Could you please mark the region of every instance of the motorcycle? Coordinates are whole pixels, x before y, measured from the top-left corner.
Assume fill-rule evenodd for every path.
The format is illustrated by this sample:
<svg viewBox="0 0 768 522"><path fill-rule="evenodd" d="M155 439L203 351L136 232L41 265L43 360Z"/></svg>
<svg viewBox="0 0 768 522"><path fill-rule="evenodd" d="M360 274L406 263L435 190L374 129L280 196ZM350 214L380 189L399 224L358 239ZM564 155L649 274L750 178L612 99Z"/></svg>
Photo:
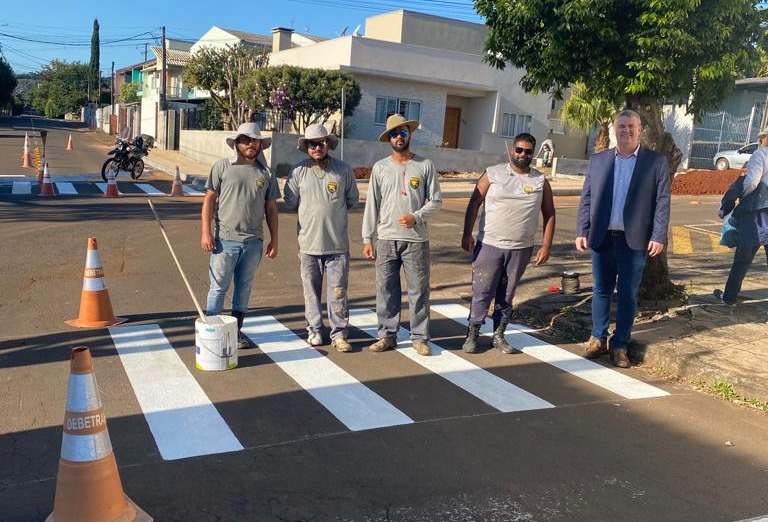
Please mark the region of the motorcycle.
<svg viewBox="0 0 768 522"><path fill-rule="evenodd" d="M101 175L104 181L108 181L111 174L116 178L120 171L130 172L132 179L139 179L143 173L145 165L142 158L150 153L148 149L151 145L152 140L144 138L142 134L133 139L132 143L127 140L121 138L117 138L115 147L107 152L107 154L113 156L105 161L101 170Z"/></svg>

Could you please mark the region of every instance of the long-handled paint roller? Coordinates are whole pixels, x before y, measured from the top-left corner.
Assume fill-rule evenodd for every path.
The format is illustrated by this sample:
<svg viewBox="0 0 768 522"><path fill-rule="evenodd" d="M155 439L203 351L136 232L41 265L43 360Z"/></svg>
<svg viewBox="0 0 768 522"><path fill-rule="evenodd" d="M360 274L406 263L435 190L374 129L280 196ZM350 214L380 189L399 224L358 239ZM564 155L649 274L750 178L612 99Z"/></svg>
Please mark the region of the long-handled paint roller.
<svg viewBox="0 0 768 522"><path fill-rule="evenodd" d="M147 201L161 230L163 236L165 240L181 276L192 299L202 322L209 324L214 324L210 317L205 315L181 266L165 230L162 222L151 200L149 198Z"/></svg>

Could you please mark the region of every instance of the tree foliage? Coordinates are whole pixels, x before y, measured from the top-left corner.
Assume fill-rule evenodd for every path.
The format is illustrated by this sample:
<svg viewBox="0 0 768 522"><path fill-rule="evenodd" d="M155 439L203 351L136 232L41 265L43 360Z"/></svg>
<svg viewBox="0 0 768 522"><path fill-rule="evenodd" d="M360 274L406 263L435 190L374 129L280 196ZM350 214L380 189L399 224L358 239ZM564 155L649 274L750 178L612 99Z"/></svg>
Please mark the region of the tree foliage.
<svg viewBox="0 0 768 522"><path fill-rule="evenodd" d="M620 106L617 102L593 96L588 92L583 84L577 82L570 89L560 109L560 118L573 128L582 133L589 133L596 125L599 129L595 140L594 151L599 152L608 148L610 141L610 125Z"/></svg>
<svg viewBox="0 0 768 522"><path fill-rule="evenodd" d="M91 42L91 55L89 65L89 90L90 100L94 100L98 101L100 97L100 86L101 82L100 71L100 48L99 25L98 20L94 18Z"/></svg>
<svg viewBox="0 0 768 522"><path fill-rule="evenodd" d="M268 109L274 113L278 113L292 120L295 129L300 132L312 123L325 123L335 114L341 111L342 103L342 89L344 93L344 116L351 116L361 100L360 86L351 75L338 71L282 65L269 67L257 71L246 80L241 87L241 96L253 106Z"/></svg>
<svg viewBox="0 0 768 522"><path fill-rule="evenodd" d="M0 55L0 107L6 108L9 107L13 99L13 93L17 85L17 80L13 70L9 63L6 61L5 57Z"/></svg>
<svg viewBox="0 0 768 522"><path fill-rule="evenodd" d="M138 94L139 84L135 82L131 83L127 83L122 85L119 96L118 101L121 103L134 103L140 101L140 98Z"/></svg>
<svg viewBox="0 0 768 522"><path fill-rule="evenodd" d="M758 0L475 0L476 9L487 21L489 32L486 44L488 63L501 68L507 63L526 69L521 84L529 92L551 92L559 96L571 83L582 82L590 93L604 99L642 97L664 100L692 101L688 110L697 117L718 103L741 75L754 69L757 60L756 45L762 37L761 24L766 18Z"/></svg>
<svg viewBox="0 0 768 522"><path fill-rule="evenodd" d="M47 117L54 118L61 118L68 112L76 112L88 102L89 67L81 62L70 62L54 60L45 66L41 72L38 87L29 93L31 105Z"/></svg>
<svg viewBox="0 0 768 522"><path fill-rule="evenodd" d="M268 64L269 55L261 50L240 43L233 46L228 45L224 48L204 47L195 52L184 73L183 80L190 86L208 91L214 104L219 108L222 114L225 127L230 130L236 129L240 124L252 120L255 110L241 98L238 89L245 77Z"/></svg>

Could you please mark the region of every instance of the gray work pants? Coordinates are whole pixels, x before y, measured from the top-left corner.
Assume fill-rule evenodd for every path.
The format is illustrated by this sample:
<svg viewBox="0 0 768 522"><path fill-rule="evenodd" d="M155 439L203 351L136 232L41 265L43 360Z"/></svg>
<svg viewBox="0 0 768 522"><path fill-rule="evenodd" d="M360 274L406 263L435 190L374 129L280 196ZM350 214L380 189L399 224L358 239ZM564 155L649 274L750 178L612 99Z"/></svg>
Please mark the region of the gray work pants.
<svg viewBox="0 0 768 522"><path fill-rule="evenodd" d="M308 324L307 329L309 333L321 332L323 325L323 321L321 305L321 295L324 274L326 277L326 295L328 319L331 329L330 338L340 337L347 338L349 315L347 294L349 267L349 253L342 253L318 255L305 254L300 252L299 257L305 307L305 316Z"/></svg>
<svg viewBox="0 0 768 522"><path fill-rule="evenodd" d="M400 268L404 270L409 303L411 339L429 341L429 287L430 267L429 242L378 240L376 244L376 265L377 297L376 308L378 319L378 334L380 338L387 336L396 336L400 321L402 292L400 274Z"/></svg>

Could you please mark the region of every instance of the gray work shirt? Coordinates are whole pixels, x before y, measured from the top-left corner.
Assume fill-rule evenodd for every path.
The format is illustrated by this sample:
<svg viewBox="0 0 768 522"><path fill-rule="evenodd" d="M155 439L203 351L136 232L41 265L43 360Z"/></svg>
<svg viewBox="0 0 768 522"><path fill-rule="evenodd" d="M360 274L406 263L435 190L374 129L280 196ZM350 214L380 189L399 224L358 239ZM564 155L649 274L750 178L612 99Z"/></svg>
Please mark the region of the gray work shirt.
<svg viewBox="0 0 768 522"><path fill-rule="evenodd" d="M221 240L246 241L250 239L263 239L263 224L266 201L278 199L280 194L276 179L269 169L258 162L254 165L246 164L234 164L228 157L218 161L213 165L206 183L206 189L216 192L218 196L214 211L214 235Z"/></svg>
<svg viewBox="0 0 768 522"><path fill-rule="evenodd" d="M442 200L437 171L430 159L415 156L405 164L396 163L392 157L388 156L374 164L372 171L367 194L362 229L363 243L371 243L375 232L379 239L418 242L428 242L427 220L436 214L442 205ZM405 228L398 222L403 214L413 214L416 218L416 224L411 228Z"/></svg>
<svg viewBox="0 0 768 522"><path fill-rule="evenodd" d="M359 200L359 193L353 171L347 164L329 156L330 161L327 171L312 165L313 161L308 158L296 165L290 173L284 188L284 198L286 206L289 210L298 210L297 228L299 248L302 253L312 255L319 255L349 252L348 217L348 209L356 207Z"/></svg>

